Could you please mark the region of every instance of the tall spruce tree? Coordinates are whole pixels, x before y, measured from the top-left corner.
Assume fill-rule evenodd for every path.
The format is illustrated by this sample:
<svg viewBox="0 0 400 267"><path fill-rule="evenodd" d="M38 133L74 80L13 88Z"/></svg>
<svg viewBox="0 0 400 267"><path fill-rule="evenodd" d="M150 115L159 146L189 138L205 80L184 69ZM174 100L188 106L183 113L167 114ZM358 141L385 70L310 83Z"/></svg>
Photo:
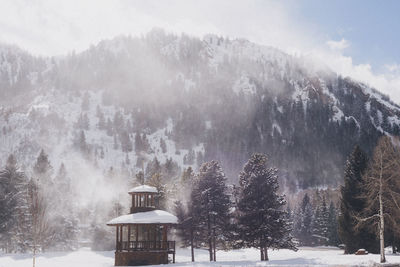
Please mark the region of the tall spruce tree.
<svg viewBox="0 0 400 267"><path fill-rule="evenodd" d="M338 228L337 215L337 211L333 202L331 200L329 208L328 223L328 245L333 246L338 246L339 244Z"/></svg>
<svg viewBox="0 0 400 267"><path fill-rule="evenodd" d="M325 196L323 196L322 203L321 203L316 207L315 212L313 224L313 233L314 241L316 245L327 245L329 240L328 234L329 218L329 211L326 204Z"/></svg>
<svg viewBox="0 0 400 267"><path fill-rule="evenodd" d="M230 198L228 194L228 189L226 185L226 177L219 163L215 161L211 161L203 164L199 170L198 176L194 185L191 196L193 222L198 231L199 236L197 241L207 243L209 251L210 261L216 261L216 250L218 243L224 243L224 238L228 235L227 230L229 229L230 217L230 209L231 205Z"/></svg>
<svg viewBox="0 0 400 267"><path fill-rule="evenodd" d="M363 194L363 179L362 177L367 168L368 160L366 154L362 151L360 147L356 146L346 162L344 174L344 184L341 188L340 211L340 215L338 219L338 231L341 242L345 245L345 253L353 253L359 249L364 248L371 252L377 253L379 250L377 245L378 243L376 237L372 234L365 227L356 229L357 221L353 215L361 212L365 208L366 202L361 197Z"/></svg>
<svg viewBox="0 0 400 267"><path fill-rule="evenodd" d="M312 236L312 228L313 214L312 205L310 199L310 198L307 193L306 193L303 198L300 206L298 210L297 211L297 216L295 226L295 235L299 241L301 245L306 246L311 246L313 241Z"/></svg>
<svg viewBox="0 0 400 267"><path fill-rule="evenodd" d="M42 148L39 155L33 168L33 173L35 177L36 180L37 178L39 182L39 186L43 185L47 186L52 183L52 179L53 169L47 155L43 149Z"/></svg>
<svg viewBox="0 0 400 267"><path fill-rule="evenodd" d="M29 232L29 226L27 218L28 214L26 211L27 205L27 201L25 193L27 188L27 181L24 173L19 170L15 157L11 154L8 158L5 168L0 171L0 238L3 250L8 253L17 251L26 252L30 245L28 236Z"/></svg>
<svg viewBox="0 0 400 267"><path fill-rule="evenodd" d="M283 195L278 195L278 190L277 169L267 167L267 156L262 154L254 154L245 165L239 177L240 189L240 197L238 203L239 212L238 225L242 242L244 247L255 247L260 249L261 260L269 260L267 250L269 248L285 248L297 250L293 242L291 234L292 226L288 220L287 213L284 208L286 202Z"/></svg>

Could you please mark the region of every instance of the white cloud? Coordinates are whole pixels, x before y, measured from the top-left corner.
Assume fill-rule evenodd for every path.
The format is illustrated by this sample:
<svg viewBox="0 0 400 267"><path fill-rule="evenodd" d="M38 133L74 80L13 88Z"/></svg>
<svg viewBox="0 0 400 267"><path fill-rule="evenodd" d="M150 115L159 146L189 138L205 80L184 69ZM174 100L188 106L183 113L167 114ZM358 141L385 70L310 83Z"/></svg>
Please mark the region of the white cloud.
<svg viewBox="0 0 400 267"><path fill-rule="evenodd" d="M326 43L330 49L335 50L344 50L344 49L349 47L350 45L349 41L343 38L339 41L330 40L326 42Z"/></svg>

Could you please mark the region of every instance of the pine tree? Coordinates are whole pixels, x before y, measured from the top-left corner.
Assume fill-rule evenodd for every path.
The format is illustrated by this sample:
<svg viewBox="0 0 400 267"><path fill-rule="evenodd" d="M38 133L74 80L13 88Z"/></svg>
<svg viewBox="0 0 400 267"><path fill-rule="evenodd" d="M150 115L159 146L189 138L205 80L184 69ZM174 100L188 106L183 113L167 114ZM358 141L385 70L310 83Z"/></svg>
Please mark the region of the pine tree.
<svg viewBox="0 0 400 267"><path fill-rule="evenodd" d="M142 185L144 184L145 180L144 175L142 171L140 171L135 175L137 176L135 176L138 183Z"/></svg>
<svg viewBox="0 0 400 267"><path fill-rule="evenodd" d="M153 160L148 163L146 167L146 178L148 179L152 178L154 174L161 174L162 172L162 168L160 163L156 156L155 158L154 156Z"/></svg>
<svg viewBox="0 0 400 267"><path fill-rule="evenodd" d="M329 208L328 225L328 245L333 246L338 246L339 244L338 227L337 216L337 212L333 202L331 200Z"/></svg>
<svg viewBox="0 0 400 267"><path fill-rule="evenodd" d="M316 245L327 245L329 240L328 233L328 228L329 220L328 222L329 217L329 213L324 196L321 204L319 204L316 208L314 216L313 227L313 235L315 242Z"/></svg>
<svg viewBox="0 0 400 267"><path fill-rule="evenodd" d="M148 185L152 186L157 188L157 196L158 196L157 200L159 209L166 209L167 199L167 189L166 185L163 181L163 177L162 177L161 173L157 172L158 173L154 173L147 182Z"/></svg>
<svg viewBox="0 0 400 267"><path fill-rule="evenodd" d="M195 175L191 167L189 167L183 171L180 182L181 188L179 196L177 201L175 201L175 208L174 206L175 213L178 218L179 222L178 230L178 234L184 246L191 246L191 252L192 262L194 262L194 247L195 231L195 227L193 217L193 206L190 201L191 197L190 195L192 191L194 183Z"/></svg>
<svg viewBox="0 0 400 267"><path fill-rule="evenodd" d="M367 167L368 159L364 152L357 146L356 146L346 162L344 178L344 184L341 188L340 215L338 219L338 231L340 239L345 246L345 253L351 254L362 248L375 253L378 251L376 237L365 228L363 229L355 229L357 222L353 215L362 211L366 205L365 201L361 198L363 191L362 187L363 183L362 177Z"/></svg>
<svg viewBox="0 0 400 267"><path fill-rule="evenodd" d="M210 261L216 261L216 249L219 242L223 242L225 236L227 236L227 232L230 221L230 210L231 204L226 184L226 178L224 173L218 162L214 161L204 163L201 167L191 194L191 201L193 209L193 222L197 229L198 228L200 241L208 244L210 259Z"/></svg>
<svg viewBox="0 0 400 267"><path fill-rule="evenodd" d="M117 139L117 134L114 134L113 141L113 149L116 150L119 148L118 142Z"/></svg>
<svg viewBox="0 0 400 267"><path fill-rule="evenodd" d="M301 245L305 246L309 246L312 245L312 229L313 211L310 199L307 193L306 193L303 198L300 206L297 213L296 227L294 228L296 229L295 234L296 236L299 240Z"/></svg>
<svg viewBox="0 0 400 267"><path fill-rule="evenodd" d="M162 138L160 138L160 147L162 151L162 153L166 153L167 152L167 148L165 140Z"/></svg>
<svg viewBox="0 0 400 267"><path fill-rule="evenodd" d="M143 146L141 136L139 133L136 133L135 136L135 152L138 153L142 151L143 151Z"/></svg>
<svg viewBox="0 0 400 267"><path fill-rule="evenodd" d="M80 132L79 139L79 144L78 142L79 149L83 155L87 155L88 151L88 146L86 140L85 132L83 130Z"/></svg>
<svg viewBox="0 0 400 267"><path fill-rule="evenodd" d="M127 131L122 131L119 137L120 137L121 147L123 152L131 152L133 149L132 143L130 139L129 135Z"/></svg>
<svg viewBox="0 0 400 267"><path fill-rule="evenodd" d="M261 260L268 260L267 248L287 248L297 250L293 242L290 234L291 230L291 225L287 218L287 214L284 208L286 203L284 197L278 193L277 169L267 167L267 156L262 154L254 154L245 165L239 177L240 191L240 196L238 204L239 213L238 224L241 238L243 242L242 246L247 247L255 247L260 249L261 256Z"/></svg>
<svg viewBox="0 0 400 267"><path fill-rule="evenodd" d="M112 120L111 122L110 118L107 119L106 128L106 132L108 136L113 136L114 132Z"/></svg>
<svg viewBox="0 0 400 267"><path fill-rule="evenodd" d="M34 176L39 182L40 185L42 185L46 186L51 184L52 182L53 167L52 167L48 158L48 155L44 152L43 148L39 155L33 168L33 172Z"/></svg>
<svg viewBox="0 0 400 267"><path fill-rule="evenodd" d="M97 106L97 110L96 115L97 116L99 121L98 121L97 125L98 129L102 130L106 129L106 123L105 119L104 114L101 109L100 106Z"/></svg>
<svg viewBox="0 0 400 267"><path fill-rule="evenodd" d="M52 205L48 205L49 212L52 212L52 220L51 227L54 234L50 242L49 246L53 250L71 250L75 248L77 244L76 242L78 231L78 223L74 216L76 216L74 208L72 205L73 201L72 202L73 197L71 187L71 181L64 164L62 162L54 180L54 190L53 194L50 198Z"/></svg>
<svg viewBox="0 0 400 267"><path fill-rule="evenodd" d="M85 111L89 110L90 106L90 97L88 92L87 90L84 94L82 101L81 108L81 109Z"/></svg>
<svg viewBox="0 0 400 267"><path fill-rule="evenodd" d="M178 232L177 233L179 237L182 244L182 247L187 247L191 245L191 226L190 222L191 218L190 219L188 213L186 210L183 202L179 200L178 200L174 202L174 214L177 216L178 220L178 226L177 228Z"/></svg>
<svg viewBox="0 0 400 267"><path fill-rule="evenodd" d="M0 173L0 239L4 250L8 253L18 251L25 252L29 246L29 239L20 231L29 229L26 217L28 215L25 209L27 202L24 193L27 186L25 174L19 170L15 157L11 154L8 158L5 168ZM28 234L29 230L25 232Z"/></svg>
<svg viewBox="0 0 400 267"><path fill-rule="evenodd" d="M90 124L89 119L86 113L81 113L79 117L78 118L77 122L75 123L75 127L82 130L89 130Z"/></svg>
<svg viewBox="0 0 400 267"><path fill-rule="evenodd" d="M114 128L117 133L121 133L125 127L124 122L124 120L120 111L118 111L114 114L113 125Z"/></svg>

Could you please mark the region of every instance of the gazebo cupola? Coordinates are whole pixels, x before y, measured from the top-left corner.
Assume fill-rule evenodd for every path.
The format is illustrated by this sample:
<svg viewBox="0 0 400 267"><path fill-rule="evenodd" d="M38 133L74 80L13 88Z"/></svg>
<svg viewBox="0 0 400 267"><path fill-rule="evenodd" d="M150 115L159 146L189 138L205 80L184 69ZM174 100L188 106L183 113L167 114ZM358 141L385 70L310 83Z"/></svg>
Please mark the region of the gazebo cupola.
<svg viewBox="0 0 400 267"><path fill-rule="evenodd" d="M107 225L116 227L116 241L115 264L116 266L164 264L168 263L168 255L172 253L172 261L175 262L175 241L168 240L168 231L171 226L177 224L178 220L176 216L166 211L157 209L158 205L157 188L145 185L141 185L130 190L128 192L132 197L132 205L130 210L130 214L117 217L108 222Z"/></svg>
<svg viewBox="0 0 400 267"><path fill-rule="evenodd" d="M132 196L132 203L130 213L141 212L146 211L155 210L158 205L157 193L157 189L154 187L146 185L142 185L131 189L127 192Z"/></svg>

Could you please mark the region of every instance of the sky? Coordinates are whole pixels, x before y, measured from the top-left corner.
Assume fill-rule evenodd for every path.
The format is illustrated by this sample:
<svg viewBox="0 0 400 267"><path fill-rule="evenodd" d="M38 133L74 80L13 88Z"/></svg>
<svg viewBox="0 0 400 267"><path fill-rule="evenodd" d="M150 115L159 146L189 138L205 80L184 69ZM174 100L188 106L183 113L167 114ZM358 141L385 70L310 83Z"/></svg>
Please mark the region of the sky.
<svg viewBox="0 0 400 267"><path fill-rule="evenodd" d="M0 0L0 43L14 44L36 55L56 56L66 54L73 50L80 52L103 39L110 39L121 34L135 36L144 34L157 26L170 32L179 34L184 32L190 35L202 37L209 32L232 38L245 38L256 43L275 47L293 55L310 57L339 73L364 82L378 89L400 104L400 36L397 31L400 27L400 1L342 0L329 1L313 0L248 0L244 1L234 0L148 0L144 1L128 0L86 0L74 1L42 0Z"/></svg>

